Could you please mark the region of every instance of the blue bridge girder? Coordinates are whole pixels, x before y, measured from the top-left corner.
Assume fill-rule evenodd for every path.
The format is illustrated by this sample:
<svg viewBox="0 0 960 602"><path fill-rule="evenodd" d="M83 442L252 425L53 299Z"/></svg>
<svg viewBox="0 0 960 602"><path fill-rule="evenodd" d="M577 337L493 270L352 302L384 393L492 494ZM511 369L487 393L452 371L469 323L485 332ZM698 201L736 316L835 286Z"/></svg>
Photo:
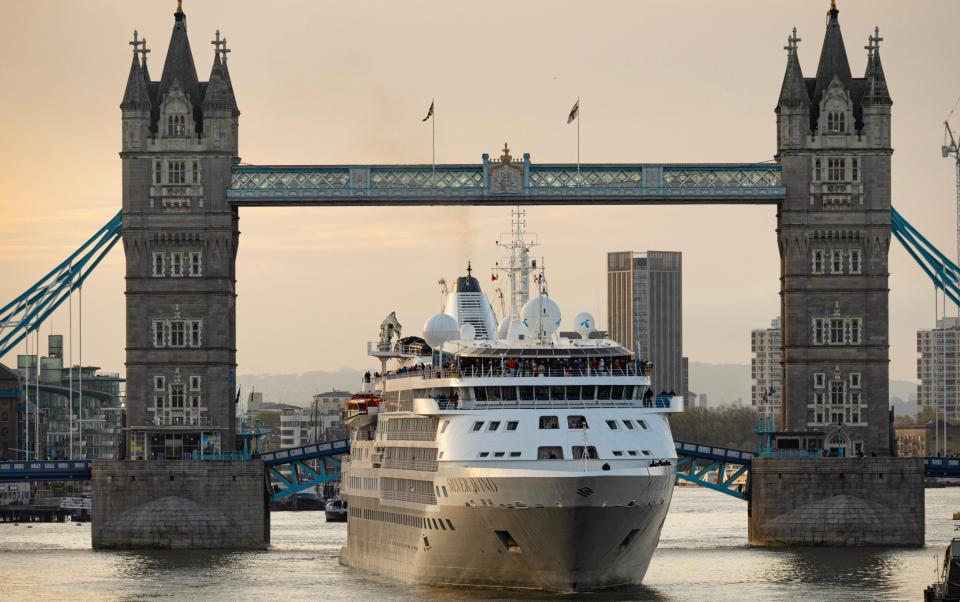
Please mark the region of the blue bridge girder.
<svg viewBox="0 0 960 602"><path fill-rule="evenodd" d="M20 461L0 462L0 483L5 483L31 481L53 481L90 480L92 463L90 460L55 461L24 460Z"/></svg>
<svg viewBox="0 0 960 602"><path fill-rule="evenodd" d="M677 478L746 501L750 500L750 471L754 453L746 451L679 441L675 441L677 456ZM736 483L741 477L745 477L745 484Z"/></svg>
<svg viewBox="0 0 960 602"><path fill-rule="evenodd" d="M772 163L754 164L580 164L531 164L527 155L520 161L489 161L485 154L482 164L442 165L268 166L244 165L233 167L231 184L227 191L228 200L235 206L383 206L479 205L646 204L777 204L785 198L780 166Z"/></svg>
<svg viewBox="0 0 960 602"><path fill-rule="evenodd" d="M333 441L266 453L260 456L264 463L268 479L277 488L271 494L271 499L277 500L340 478L340 461L335 457L350 453L350 439ZM312 467L307 463L314 460Z"/></svg>

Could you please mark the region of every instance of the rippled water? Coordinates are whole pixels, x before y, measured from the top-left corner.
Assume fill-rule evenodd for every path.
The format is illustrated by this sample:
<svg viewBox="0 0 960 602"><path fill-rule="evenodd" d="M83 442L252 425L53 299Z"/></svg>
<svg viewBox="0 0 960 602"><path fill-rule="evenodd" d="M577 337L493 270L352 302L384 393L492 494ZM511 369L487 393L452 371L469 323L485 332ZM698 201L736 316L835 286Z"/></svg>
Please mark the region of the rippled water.
<svg viewBox="0 0 960 602"><path fill-rule="evenodd" d="M325 524L322 512L274 513L272 517L272 548L265 552L95 552L90 549L89 523L20 525L0 524L0 599L111 600L176 599L217 600L393 600L526 599L649 600L914 600L922 598L922 589L935 579L934 555L940 555L953 533L952 513L960 510L960 489L931 489L926 492L927 548L832 549L812 548L770 550L746 546L746 503L703 489L681 488L676 491L661 541L642 587L605 593L563 597L495 591L427 588L394 584L339 566L336 556L346 536L346 524Z"/></svg>

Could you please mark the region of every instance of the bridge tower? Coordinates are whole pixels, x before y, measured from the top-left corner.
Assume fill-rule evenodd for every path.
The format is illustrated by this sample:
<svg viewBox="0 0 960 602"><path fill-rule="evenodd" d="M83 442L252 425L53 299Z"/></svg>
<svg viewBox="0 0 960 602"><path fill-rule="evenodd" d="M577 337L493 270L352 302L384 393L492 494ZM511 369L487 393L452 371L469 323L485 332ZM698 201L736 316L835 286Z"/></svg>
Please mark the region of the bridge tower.
<svg viewBox="0 0 960 602"><path fill-rule="evenodd" d="M781 261L781 296L783 323L783 429L789 431L822 431L827 449L843 450L844 455L889 455L890 428L888 414L888 254L891 231L891 102L880 58L878 29L869 37L867 65L864 78L852 77L838 18L835 2L830 8L816 78L804 78L799 61L796 29L787 42L787 65L777 108L778 156L787 193L778 215L778 238Z"/></svg>
<svg viewBox="0 0 960 602"><path fill-rule="evenodd" d="M123 240L126 262L127 457L133 459L181 458L190 453L230 452L236 450L235 388L236 352L235 329L235 258L239 237L237 212L225 200L233 163L238 161L238 110L227 65L226 41L217 31L210 81L199 82L188 38L186 17L179 2L160 81L152 80L148 69L146 41L134 34L132 62L122 104Z"/></svg>

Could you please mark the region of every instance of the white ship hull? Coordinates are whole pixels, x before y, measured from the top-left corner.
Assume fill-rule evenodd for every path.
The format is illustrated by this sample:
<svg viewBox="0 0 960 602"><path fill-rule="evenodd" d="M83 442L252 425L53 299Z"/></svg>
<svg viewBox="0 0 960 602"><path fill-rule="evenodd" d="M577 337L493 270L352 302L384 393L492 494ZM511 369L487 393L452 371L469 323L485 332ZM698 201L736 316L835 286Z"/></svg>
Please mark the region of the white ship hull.
<svg viewBox="0 0 960 602"><path fill-rule="evenodd" d="M398 503L388 505L373 497L350 496L349 537L341 553L342 564L408 583L444 585L539 589L558 592L571 592L640 584L656 548L671 499L675 475L672 465L650 470L650 475L618 476L603 474L482 479L498 491L480 491L450 495L472 499L475 504L443 505L429 511L415 509L420 504ZM539 499L544 507L528 507ZM475 482L477 478L465 478L463 482Z"/></svg>

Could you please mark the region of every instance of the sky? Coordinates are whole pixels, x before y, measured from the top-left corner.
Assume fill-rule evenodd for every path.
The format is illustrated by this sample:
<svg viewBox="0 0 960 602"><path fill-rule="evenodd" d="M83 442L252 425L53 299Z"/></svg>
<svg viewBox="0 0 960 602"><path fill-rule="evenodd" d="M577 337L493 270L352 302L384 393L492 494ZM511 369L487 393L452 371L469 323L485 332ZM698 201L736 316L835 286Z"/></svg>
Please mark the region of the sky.
<svg viewBox="0 0 960 602"><path fill-rule="evenodd" d="M785 39L795 25L801 38L799 54L805 76L813 77L824 31L826 0L512 1L460 2L184 0L197 73L205 80L212 64L215 29L229 40L231 74L240 110L240 154L251 164L429 163L431 151L431 124L420 122L432 98L436 99L436 161L473 163L509 144L514 157L529 152L533 162L574 162L577 130L565 118L579 96L582 162L752 162L770 160L776 151L774 110L786 62ZM158 79L173 23L174 0L42 0L5 3L0 28L0 127L0 304L12 299L74 250L121 208L120 103L129 67L132 30L137 29L149 40L151 72ZM242 208L238 262L238 370L246 374L372 367L364 343L377 337L382 317L395 310L406 334L419 334L424 320L440 309L439 279L460 276L470 259L484 283L499 253L494 244L511 220L508 208L312 208ZM695 362L750 363L750 329L766 326L779 312L779 264L773 207L531 207L527 229L537 233L550 287L564 314L564 326L579 311L589 311L605 326L605 253L616 250L674 250L683 252L684 353ZM954 166L940 155L944 121L960 94L955 28L960 18L957 0L839 0L840 20L854 75L865 71L867 35L880 26L885 70L893 101L893 205L950 257L957 247ZM123 250L119 244L83 288L84 362L122 373L124 357ZM890 252L891 378L916 379L915 333L934 324L934 287L895 241ZM64 307L42 331L65 333L70 319Z"/></svg>

